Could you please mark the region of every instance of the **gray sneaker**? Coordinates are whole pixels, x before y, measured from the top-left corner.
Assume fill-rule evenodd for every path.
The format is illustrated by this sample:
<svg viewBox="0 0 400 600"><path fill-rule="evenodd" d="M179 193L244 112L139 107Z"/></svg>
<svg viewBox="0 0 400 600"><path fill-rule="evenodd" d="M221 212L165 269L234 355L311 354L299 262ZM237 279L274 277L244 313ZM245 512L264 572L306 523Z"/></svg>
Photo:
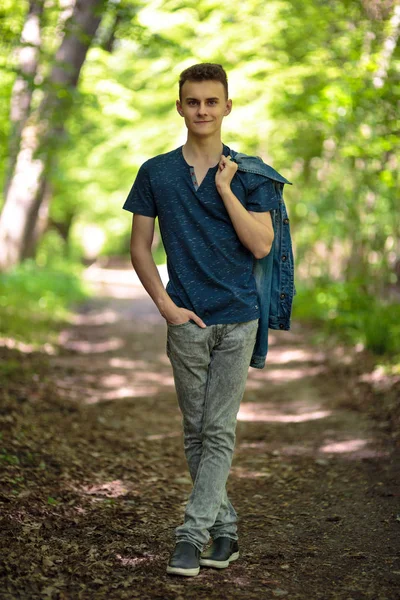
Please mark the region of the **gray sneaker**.
<svg viewBox="0 0 400 600"><path fill-rule="evenodd" d="M239 557L239 548L237 540L227 537L218 537L213 542L210 548L203 552L200 557L200 566L212 567L222 569L228 567L230 563L238 559Z"/></svg>
<svg viewBox="0 0 400 600"><path fill-rule="evenodd" d="M169 574L173 574L185 576L197 576L200 570L199 562L200 554L200 550L190 542L182 541L177 542L173 553L168 564L166 571Z"/></svg>

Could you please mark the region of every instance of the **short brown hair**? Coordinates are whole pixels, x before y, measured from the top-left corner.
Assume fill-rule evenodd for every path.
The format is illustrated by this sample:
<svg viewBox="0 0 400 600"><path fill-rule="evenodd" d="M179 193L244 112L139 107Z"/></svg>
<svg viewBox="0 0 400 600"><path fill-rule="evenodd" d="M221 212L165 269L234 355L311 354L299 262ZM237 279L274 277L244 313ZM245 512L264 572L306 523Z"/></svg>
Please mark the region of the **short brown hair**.
<svg viewBox="0 0 400 600"><path fill-rule="evenodd" d="M223 84L227 100L228 96L228 82L226 73L221 64L209 63L199 63L201 64L196 64L186 69L180 74L179 85L179 98L181 101L181 92L183 84L187 81L201 81L212 80L221 82Z"/></svg>

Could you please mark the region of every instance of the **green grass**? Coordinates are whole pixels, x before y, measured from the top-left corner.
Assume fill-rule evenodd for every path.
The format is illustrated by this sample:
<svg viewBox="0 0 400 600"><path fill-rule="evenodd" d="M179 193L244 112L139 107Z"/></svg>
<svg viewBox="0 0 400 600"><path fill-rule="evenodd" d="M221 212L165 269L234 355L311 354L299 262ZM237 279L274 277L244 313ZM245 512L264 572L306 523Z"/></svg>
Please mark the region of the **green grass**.
<svg viewBox="0 0 400 600"><path fill-rule="evenodd" d="M36 343L43 343L48 341L61 324L67 320L70 308L76 303L85 299L89 294L81 280L81 266L68 262L58 262L56 266L38 266L34 261L28 260L9 272L0 274L0 337L12 337L21 341Z"/></svg>
<svg viewBox="0 0 400 600"><path fill-rule="evenodd" d="M396 303L386 303L367 292L362 284L355 282L350 284L340 283L319 283L312 288L296 287L297 293L294 299L293 318L310 322L321 326L326 335L334 335L346 342L353 344L361 343L365 348L393 363L400 362L400 305Z"/></svg>

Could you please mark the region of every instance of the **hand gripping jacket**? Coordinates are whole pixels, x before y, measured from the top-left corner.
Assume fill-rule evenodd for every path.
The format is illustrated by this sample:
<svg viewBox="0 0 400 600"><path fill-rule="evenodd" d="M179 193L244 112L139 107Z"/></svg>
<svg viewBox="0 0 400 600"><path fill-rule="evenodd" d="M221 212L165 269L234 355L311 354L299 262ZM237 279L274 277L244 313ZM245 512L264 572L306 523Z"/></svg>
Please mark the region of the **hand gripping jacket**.
<svg viewBox="0 0 400 600"><path fill-rule="evenodd" d="M269 254L261 259L254 259L253 273L255 278L260 310L260 317L256 340L250 364L251 367L260 369L264 368L268 351L268 329L289 330L293 298L296 293L294 282L294 261L290 231L289 220L283 197L283 188L285 183L293 185L270 166L263 162L261 158L231 151L231 156L240 171L255 173L270 178L273 182L279 201L279 208L271 211L272 220L274 231L274 240Z"/></svg>

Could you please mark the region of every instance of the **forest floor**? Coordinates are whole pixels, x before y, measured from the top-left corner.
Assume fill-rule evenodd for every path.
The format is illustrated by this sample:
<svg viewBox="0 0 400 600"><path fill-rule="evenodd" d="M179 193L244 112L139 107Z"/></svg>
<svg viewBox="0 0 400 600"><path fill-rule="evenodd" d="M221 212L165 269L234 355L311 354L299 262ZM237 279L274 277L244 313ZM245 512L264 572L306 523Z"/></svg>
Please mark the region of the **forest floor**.
<svg viewBox="0 0 400 600"><path fill-rule="evenodd" d="M250 369L246 390L238 417L236 447L227 492L239 515L240 558L224 570L202 568L198 577L188 578L166 575L166 566L174 544L174 528L182 522L191 484L184 456L181 417L176 399L171 366L165 352L166 324L142 287L132 280L133 271L89 270L97 284L95 296L77 308L73 321L60 332L58 344L33 351L29 346L4 340L0 349L2 398L0 421L1 599L55 600L183 599L400 600L400 494L399 379L385 377L370 354L335 343L311 343L310 329L294 321L291 332L270 332L270 349L264 370Z"/></svg>

